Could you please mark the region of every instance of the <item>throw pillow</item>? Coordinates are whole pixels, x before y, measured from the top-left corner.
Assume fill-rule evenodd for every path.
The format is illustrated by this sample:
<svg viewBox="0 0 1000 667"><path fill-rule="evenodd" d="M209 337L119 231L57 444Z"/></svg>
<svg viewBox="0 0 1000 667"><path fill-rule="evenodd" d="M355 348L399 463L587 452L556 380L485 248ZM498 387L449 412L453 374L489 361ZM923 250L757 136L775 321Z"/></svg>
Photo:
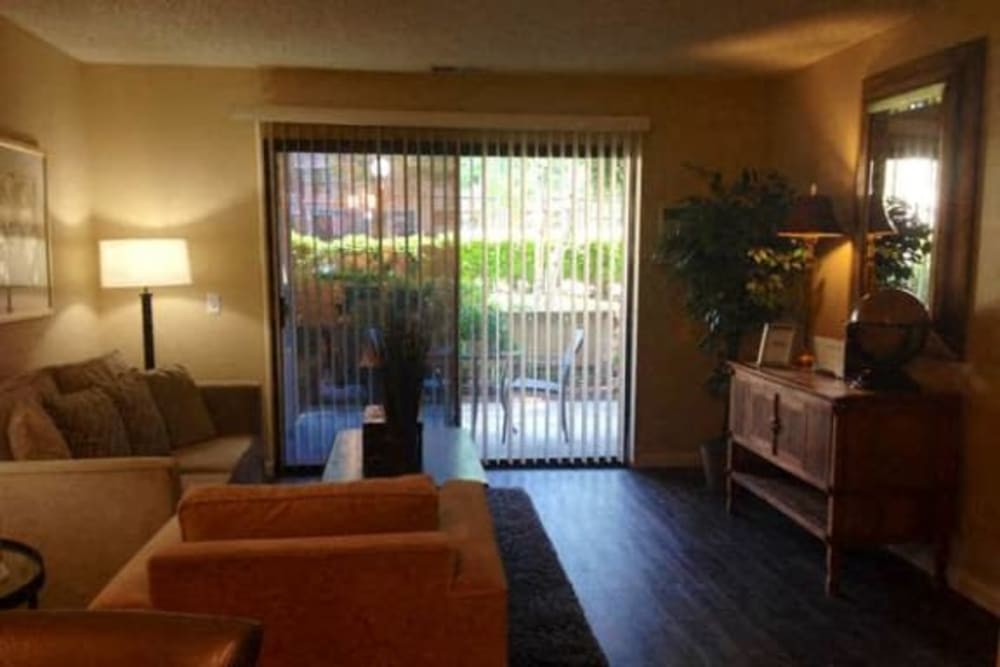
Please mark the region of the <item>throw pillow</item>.
<svg viewBox="0 0 1000 667"><path fill-rule="evenodd" d="M115 382L102 384L98 386L113 402L121 417L127 433L131 454L137 456L166 456L170 454L170 441L166 426L143 374L135 369L130 369L118 376Z"/></svg>
<svg viewBox="0 0 1000 667"><path fill-rule="evenodd" d="M50 367L61 393L70 393L93 387L100 384L112 382L120 368L127 368L119 352L115 351L108 354L81 362Z"/></svg>
<svg viewBox="0 0 1000 667"><path fill-rule="evenodd" d="M392 478L375 478L340 484L266 485L224 485L195 487L185 495L177 510L184 541L285 538L428 531L437 530L439 525L438 492L428 475L408 475Z"/></svg>
<svg viewBox="0 0 1000 667"><path fill-rule="evenodd" d="M17 403L12 412L7 429L10 446L14 460L36 460L67 459L72 456L67 443L58 429L41 405L32 400L22 400Z"/></svg>
<svg viewBox="0 0 1000 667"><path fill-rule="evenodd" d="M88 458L126 456L130 454L127 435L123 421L111 399L97 387L81 391L48 398L46 408L66 440L74 458Z"/></svg>
<svg viewBox="0 0 1000 667"><path fill-rule="evenodd" d="M23 400L31 400L41 403L45 397L58 394L58 390L52 377L47 371L42 370L14 377L0 383L0 461L14 459L10 448L8 434L8 427L11 416L16 405Z"/></svg>
<svg viewBox="0 0 1000 667"><path fill-rule="evenodd" d="M150 389L157 406L164 420L171 444L174 448L214 438L216 434L215 426L199 389L187 371L182 365L147 371L146 378Z"/></svg>

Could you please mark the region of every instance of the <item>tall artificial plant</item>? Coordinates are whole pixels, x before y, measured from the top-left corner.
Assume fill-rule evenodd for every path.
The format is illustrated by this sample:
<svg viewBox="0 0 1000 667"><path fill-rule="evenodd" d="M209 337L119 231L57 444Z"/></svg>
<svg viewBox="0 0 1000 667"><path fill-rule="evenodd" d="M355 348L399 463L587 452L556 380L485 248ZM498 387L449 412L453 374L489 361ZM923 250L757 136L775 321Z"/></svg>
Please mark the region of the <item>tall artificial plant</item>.
<svg viewBox="0 0 1000 667"><path fill-rule="evenodd" d="M684 198L665 210L663 227L658 246L657 257L684 292L686 308L691 317L705 324L705 332L699 343L700 348L714 357L717 363L706 385L712 396L722 396L728 388L728 374L725 361L736 359L745 335L759 333L763 324L778 318L789 308L797 291L794 286L806 267L806 254L800 242L778 236L780 226L790 208L795 193L784 176L772 171L743 170L735 179L728 181L718 172L690 166L706 182L707 193Z"/></svg>
<svg viewBox="0 0 1000 667"><path fill-rule="evenodd" d="M388 320L382 344L383 349L379 351L381 365L386 421L390 429L397 432L405 432L416 427L420 410L420 399L427 368L427 355L431 343L425 327L418 318L397 317Z"/></svg>

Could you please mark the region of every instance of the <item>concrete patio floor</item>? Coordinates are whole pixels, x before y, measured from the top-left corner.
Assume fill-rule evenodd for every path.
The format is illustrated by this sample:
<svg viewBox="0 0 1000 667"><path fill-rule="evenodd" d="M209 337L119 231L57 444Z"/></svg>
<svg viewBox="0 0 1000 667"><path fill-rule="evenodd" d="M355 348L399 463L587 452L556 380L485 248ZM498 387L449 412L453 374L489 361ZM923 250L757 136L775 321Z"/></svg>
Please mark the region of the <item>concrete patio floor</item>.
<svg viewBox="0 0 1000 667"><path fill-rule="evenodd" d="M483 462L500 464L505 463L614 462L622 460L619 405L617 400L581 400L567 402L569 441L565 440L560 428L559 401L555 398L514 396L511 403L512 431L507 441L503 437L503 410L500 401L483 402L479 406L474 424L472 403L465 401L461 407L461 424L472 433ZM285 440L284 462L286 466L315 466L324 464L337 433L341 428L360 428L360 410L353 406L331 406L305 411L291 422ZM429 406L424 409L425 422L430 423L439 422L441 411Z"/></svg>

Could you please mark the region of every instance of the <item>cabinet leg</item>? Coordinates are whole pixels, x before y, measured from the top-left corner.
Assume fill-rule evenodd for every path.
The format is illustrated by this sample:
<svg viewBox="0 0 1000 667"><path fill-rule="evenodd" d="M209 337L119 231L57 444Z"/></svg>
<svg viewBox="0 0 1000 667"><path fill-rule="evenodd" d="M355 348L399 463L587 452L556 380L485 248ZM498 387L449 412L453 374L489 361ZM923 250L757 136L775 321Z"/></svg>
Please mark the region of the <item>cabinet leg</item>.
<svg viewBox="0 0 1000 667"><path fill-rule="evenodd" d="M832 544L828 543L826 547L826 578L825 587L827 596L834 596L838 594L839 590L839 579L841 559L841 552L840 548Z"/></svg>
<svg viewBox="0 0 1000 667"><path fill-rule="evenodd" d="M727 443L725 478L726 494L726 509L729 514L733 514L733 499L735 490L732 478L734 452L731 438Z"/></svg>

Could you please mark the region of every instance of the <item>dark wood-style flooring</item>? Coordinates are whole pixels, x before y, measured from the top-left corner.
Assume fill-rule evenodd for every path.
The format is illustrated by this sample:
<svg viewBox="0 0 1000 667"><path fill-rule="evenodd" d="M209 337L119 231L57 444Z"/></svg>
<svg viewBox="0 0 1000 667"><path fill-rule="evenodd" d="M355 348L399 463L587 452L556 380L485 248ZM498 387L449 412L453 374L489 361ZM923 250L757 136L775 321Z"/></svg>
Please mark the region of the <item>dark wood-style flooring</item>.
<svg viewBox="0 0 1000 667"><path fill-rule="evenodd" d="M951 592L935 589L929 578L895 556L879 550L846 555L840 598L828 599L823 593L824 553L821 543L763 504L741 495L737 516L726 515L722 500L705 492L698 475L687 472L649 473L619 469L561 470L490 470L490 485L523 487L529 492L582 603L589 620L612 665L628 667L768 666L797 665L948 666L993 667L997 641L997 619Z"/></svg>

